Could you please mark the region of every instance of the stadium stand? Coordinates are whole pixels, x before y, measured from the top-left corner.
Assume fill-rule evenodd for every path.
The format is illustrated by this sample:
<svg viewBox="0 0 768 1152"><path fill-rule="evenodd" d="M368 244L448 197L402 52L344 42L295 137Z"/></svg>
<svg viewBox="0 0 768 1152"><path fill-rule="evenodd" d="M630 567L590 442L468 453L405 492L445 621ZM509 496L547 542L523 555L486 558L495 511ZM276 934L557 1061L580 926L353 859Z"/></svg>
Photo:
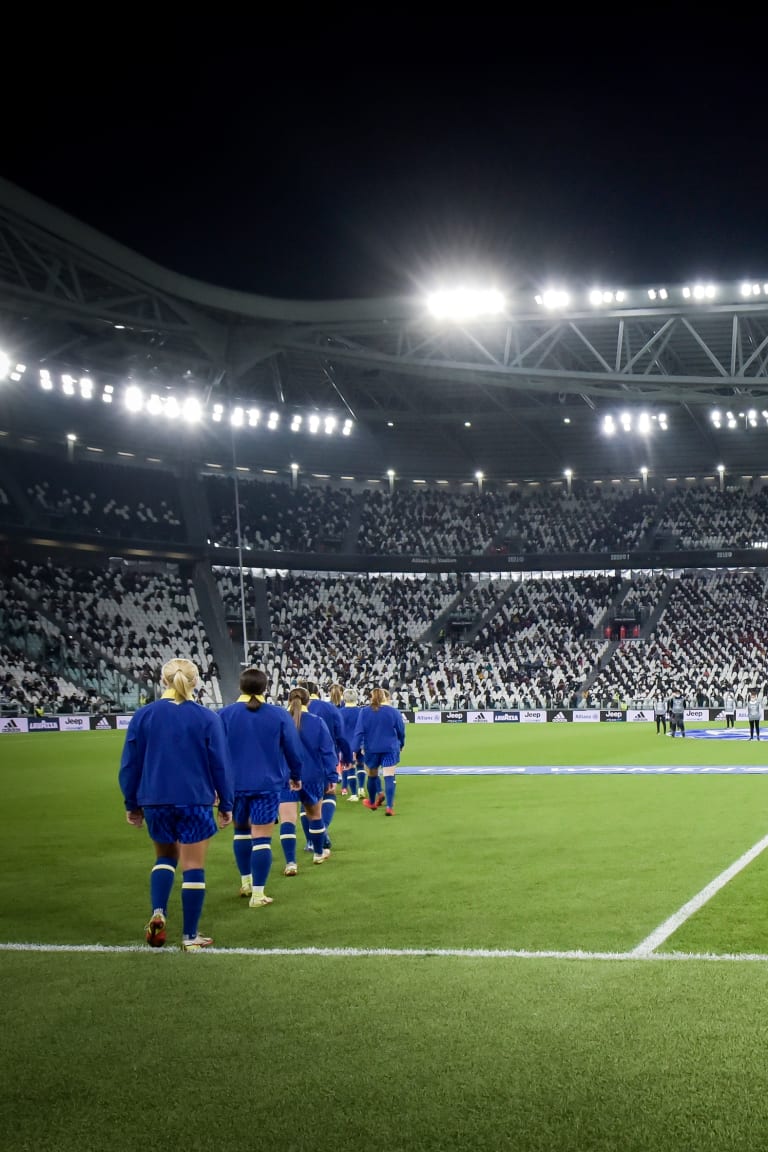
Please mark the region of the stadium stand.
<svg viewBox="0 0 768 1152"><path fill-rule="evenodd" d="M294 551L302 553L340 551L343 545L351 513L353 497L350 489L325 487L315 488L302 484L294 491L288 484L241 478L238 482L242 545L248 550ZM234 483L231 477L206 475L204 480L211 513L212 532L211 541L215 546L233 547L237 544Z"/></svg>
<svg viewBox="0 0 768 1152"><path fill-rule="evenodd" d="M653 699L661 687L665 693L678 690L698 706L720 706L727 690L744 701L750 688L757 687L762 695L766 695L766 637L768 633L768 605L765 576L756 572L688 573L672 584L671 594L653 634L648 640L627 641L620 644L593 684L589 695L592 700L622 700L634 705ZM657 586L666 578L657 577Z"/></svg>
<svg viewBox="0 0 768 1152"><path fill-rule="evenodd" d="M635 548L653 522L657 499L653 493L636 492L629 495L610 492L602 495L602 487L578 485L570 496L564 492L536 494L520 504L512 523L512 531L520 537L525 551L566 553L571 552L607 551Z"/></svg>
<svg viewBox="0 0 768 1152"><path fill-rule="evenodd" d="M678 549L717 549L725 547L748 548L768 546L768 490L762 488L756 492L733 487L721 492L717 487L698 486L675 493L669 501L658 527L659 534L675 536Z"/></svg>
<svg viewBox="0 0 768 1152"><path fill-rule="evenodd" d="M136 466L123 466L107 463L91 464L80 460L75 464L29 453L18 452L4 455L4 465L12 469L29 502L31 522L41 529L51 529L75 536L103 536L152 541L182 541L186 535L175 493L177 480L168 472L152 472ZM12 513L12 505L0 503L0 518Z"/></svg>
<svg viewBox="0 0 768 1152"><path fill-rule="evenodd" d="M397 490L391 494L376 491L365 493L358 539L358 549L365 554L416 554L424 556L482 554L507 521L519 496L487 491L481 494L476 491L459 494L437 489L421 489L410 491Z"/></svg>

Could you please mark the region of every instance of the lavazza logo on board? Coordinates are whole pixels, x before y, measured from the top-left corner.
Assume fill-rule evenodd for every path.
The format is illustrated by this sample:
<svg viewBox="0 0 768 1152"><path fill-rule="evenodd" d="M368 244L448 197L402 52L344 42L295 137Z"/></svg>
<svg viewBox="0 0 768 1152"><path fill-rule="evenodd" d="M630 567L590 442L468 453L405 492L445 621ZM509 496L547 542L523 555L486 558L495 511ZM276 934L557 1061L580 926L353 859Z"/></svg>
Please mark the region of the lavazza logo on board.
<svg viewBox="0 0 768 1152"><path fill-rule="evenodd" d="M415 724L441 724L441 715L440 711L420 711L415 714Z"/></svg>
<svg viewBox="0 0 768 1152"><path fill-rule="evenodd" d="M493 723L519 723L521 720L521 711L515 710L516 711L498 712L493 713Z"/></svg>
<svg viewBox="0 0 768 1152"><path fill-rule="evenodd" d="M57 719L42 719L38 720L29 720L28 729L29 732L49 731L59 731L59 724Z"/></svg>
<svg viewBox="0 0 768 1152"><path fill-rule="evenodd" d="M66 715L59 717L59 724L61 732L70 731L88 731L90 727L89 715Z"/></svg>
<svg viewBox="0 0 768 1152"><path fill-rule="evenodd" d="M541 709L539 710L525 710L520 712L520 721L523 723L546 723L547 719L547 715L545 710Z"/></svg>
<svg viewBox="0 0 768 1152"><path fill-rule="evenodd" d="M28 734L28 719L19 717L14 718L12 717L0 723L0 733L5 734Z"/></svg>

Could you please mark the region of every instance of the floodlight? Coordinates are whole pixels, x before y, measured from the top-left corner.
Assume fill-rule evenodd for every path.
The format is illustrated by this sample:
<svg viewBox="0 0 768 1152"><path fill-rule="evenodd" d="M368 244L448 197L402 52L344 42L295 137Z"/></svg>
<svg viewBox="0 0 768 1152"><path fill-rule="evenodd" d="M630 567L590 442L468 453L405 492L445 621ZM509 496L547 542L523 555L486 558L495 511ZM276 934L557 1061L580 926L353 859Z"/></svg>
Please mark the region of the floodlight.
<svg viewBox="0 0 768 1152"><path fill-rule="evenodd" d="M716 469L718 473L722 474L725 470L725 466L722 464L718 464Z"/></svg>
<svg viewBox="0 0 768 1152"><path fill-rule="evenodd" d="M566 468L564 471L564 475L567 479L571 479L573 474L573 472L571 468Z"/></svg>
<svg viewBox="0 0 768 1152"><path fill-rule="evenodd" d="M352 420L348 418L344 422L342 429L342 435L346 436L350 435L352 430L353 424Z"/></svg>
<svg viewBox="0 0 768 1152"><path fill-rule="evenodd" d="M639 415L637 428L639 433L645 435L649 434L651 430L651 421L649 415L644 412Z"/></svg>
<svg viewBox="0 0 768 1152"><path fill-rule="evenodd" d="M475 479L480 480L484 479L484 472L479 470L475 472Z"/></svg>
<svg viewBox="0 0 768 1152"><path fill-rule="evenodd" d="M623 303L626 298L626 293L622 290L620 290L615 293L615 298L618 303Z"/></svg>
<svg viewBox="0 0 768 1152"><path fill-rule="evenodd" d="M309 431L313 434L317 433L320 426L320 417L316 414L312 414L309 418L308 425L309 423Z"/></svg>
<svg viewBox="0 0 768 1152"><path fill-rule="evenodd" d="M75 381L73 377L67 373L62 376L62 390L65 395L74 395L75 389Z"/></svg>
<svg viewBox="0 0 768 1152"><path fill-rule="evenodd" d="M740 289L741 293L744 297L749 297L752 293L752 285L749 283L743 282Z"/></svg>
<svg viewBox="0 0 768 1152"><path fill-rule="evenodd" d="M125 403L128 410L134 412L142 411L143 403L143 395L141 390L138 386L132 385L125 390Z"/></svg>
<svg viewBox="0 0 768 1152"><path fill-rule="evenodd" d="M329 416L325 418L324 424L325 434L331 434L334 430L336 426L336 420L334 416Z"/></svg>
<svg viewBox="0 0 768 1152"><path fill-rule="evenodd" d="M716 294L716 286L711 284L710 284L705 287L705 295L707 299L713 299Z"/></svg>
<svg viewBox="0 0 768 1152"><path fill-rule="evenodd" d="M690 287L685 286L682 293L685 299L689 299L691 296L691 291Z"/></svg>
<svg viewBox="0 0 768 1152"><path fill-rule="evenodd" d="M235 427L241 427L244 422L244 411L242 407L236 406L231 413L230 420L231 425Z"/></svg>
<svg viewBox="0 0 768 1152"><path fill-rule="evenodd" d="M171 395L166 398L164 410L166 418L174 419L179 417L181 410L179 403L175 396Z"/></svg>
<svg viewBox="0 0 768 1152"><path fill-rule="evenodd" d="M659 288L659 297L661 300L665 300L669 299L669 292L667 292L666 288Z"/></svg>
<svg viewBox="0 0 768 1152"><path fill-rule="evenodd" d="M613 303L614 297L613 293L610 291L605 291L602 295L603 304L604 303L608 304Z"/></svg>
<svg viewBox="0 0 768 1152"><path fill-rule="evenodd" d="M657 293L655 289L649 289L647 294L650 300L654 301L657 297Z"/></svg>
<svg viewBox="0 0 768 1152"><path fill-rule="evenodd" d="M749 419L752 420L757 418L757 413L755 409L750 409L747 414Z"/></svg>
<svg viewBox="0 0 768 1152"><path fill-rule="evenodd" d="M300 469L298 463L291 463L290 465L290 469L292 472L296 472Z"/></svg>
<svg viewBox="0 0 768 1152"><path fill-rule="evenodd" d="M714 422L718 422L721 418L721 414L719 410L713 410L711 413L711 420Z"/></svg>
<svg viewBox="0 0 768 1152"><path fill-rule="evenodd" d="M182 409L182 413L185 420L190 423L198 422L202 416L202 406L199 400L195 397L189 397L185 398Z"/></svg>
<svg viewBox="0 0 768 1152"><path fill-rule="evenodd" d="M605 434L610 436L614 434L615 430L615 424L612 415L605 415L603 422L603 430Z"/></svg>
<svg viewBox="0 0 768 1152"><path fill-rule="evenodd" d="M620 419L622 426L625 431L630 431L632 424L632 418L630 413L625 411L621 413Z"/></svg>
<svg viewBox="0 0 768 1152"><path fill-rule="evenodd" d="M260 410L256 408L249 408L247 412L248 420L248 425L255 428L258 424L260 416Z"/></svg>
<svg viewBox="0 0 768 1152"><path fill-rule="evenodd" d="M758 284L753 284L752 287L752 294L756 296L760 295L760 285Z"/></svg>
<svg viewBox="0 0 768 1152"><path fill-rule="evenodd" d="M104 386L104 392L107 394L112 395L114 391L114 389L113 385L109 384L108 384Z"/></svg>
<svg viewBox="0 0 768 1152"><path fill-rule="evenodd" d="M53 384L50 373L47 369L42 369L40 372L40 380L41 388L46 391L51 391L53 388Z"/></svg>
<svg viewBox="0 0 768 1152"><path fill-rule="evenodd" d="M214 404L212 412L212 420L215 422L221 422L223 415L223 405L219 403Z"/></svg>
<svg viewBox="0 0 768 1152"><path fill-rule="evenodd" d="M67 433L66 438L68 442L73 443L77 441L77 435L73 433Z"/></svg>
<svg viewBox="0 0 768 1152"><path fill-rule="evenodd" d="M276 411L272 411L269 417L267 426L269 430L274 430L277 428L279 421L279 415Z"/></svg>
<svg viewBox="0 0 768 1152"><path fill-rule="evenodd" d="M83 399L91 399L93 394L93 382L91 378L82 376L79 382L80 386L80 394Z"/></svg>
<svg viewBox="0 0 768 1152"><path fill-rule="evenodd" d="M149 412L150 416L159 416L163 409L163 403L157 393L153 392L147 401L147 412Z"/></svg>
<svg viewBox="0 0 768 1152"><path fill-rule="evenodd" d="M292 419L292 424L291 422L290 428L292 432L296 432L300 430L302 419L301 415L295 414Z"/></svg>
<svg viewBox="0 0 768 1152"><path fill-rule="evenodd" d="M386 473L387 477L391 479L394 478L395 474L394 470L390 468L391 469L388 469Z"/></svg>
<svg viewBox="0 0 768 1152"><path fill-rule="evenodd" d="M540 297L537 297L537 302L541 304L548 309L564 308L568 306L570 298L566 291L559 289L550 289L542 293Z"/></svg>
<svg viewBox="0 0 768 1152"><path fill-rule="evenodd" d="M693 290L694 299L699 300L704 298L705 294L705 290L704 286L700 285L696 285Z"/></svg>
<svg viewBox="0 0 768 1152"><path fill-rule="evenodd" d="M589 296L589 300L591 304L595 306L599 306L602 302L602 293L600 289L595 289L590 292Z"/></svg>
<svg viewBox="0 0 768 1152"><path fill-rule="evenodd" d="M8 376L10 369L10 361L8 357L4 352L0 352L0 380L4 379Z"/></svg>
<svg viewBox="0 0 768 1152"><path fill-rule="evenodd" d="M463 320L486 315L497 315L505 309L505 299L502 293L494 289L486 290L460 287L452 290L436 291L427 297L427 308L435 317L443 319Z"/></svg>
<svg viewBox="0 0 768 1152"><path fill-rule="evenodd" d="M649 470L648 470L647 466L643 466L640 468L640 472L643 477L647 477L648 473Z"/></svg>
<svg viewBox="0 0 768 1152"><path fill-rule="evenodd" d="M113 400L113 395L110 393L105 391L102 397L103 403L111 404Z"/></svg>

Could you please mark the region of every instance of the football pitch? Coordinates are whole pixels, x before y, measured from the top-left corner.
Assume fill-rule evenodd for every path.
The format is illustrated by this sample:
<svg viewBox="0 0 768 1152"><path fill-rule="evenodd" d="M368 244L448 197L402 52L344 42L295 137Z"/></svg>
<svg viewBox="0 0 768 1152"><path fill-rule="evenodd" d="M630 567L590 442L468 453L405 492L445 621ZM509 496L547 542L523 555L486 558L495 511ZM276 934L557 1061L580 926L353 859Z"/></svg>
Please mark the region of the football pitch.
<svg viewBox="0 0 768 1152"><path fill-rule="evenodd" d="M151 850L146 834L126 826L115 778L123 733L104 732L7 736L0 744L5 819L0 887L0 980L4 1020L0 1067L0 1148L130 1150L150 1138L197 1149L461 1150L755 1149L768 1129L763 1066L768 1023L760 1007L768 989L768 868L766 803L768 743L663 738L649 724L409 726L394 820L338 798L331 861L314 869L299 851L299 876L284 878L277 836L269 908L252 910L239 897L229 831L219 833L210 849L202 930L215 937L216 949L196 956L143 947ZM170 941L180 937L179 891L171 900Z"/></svg>

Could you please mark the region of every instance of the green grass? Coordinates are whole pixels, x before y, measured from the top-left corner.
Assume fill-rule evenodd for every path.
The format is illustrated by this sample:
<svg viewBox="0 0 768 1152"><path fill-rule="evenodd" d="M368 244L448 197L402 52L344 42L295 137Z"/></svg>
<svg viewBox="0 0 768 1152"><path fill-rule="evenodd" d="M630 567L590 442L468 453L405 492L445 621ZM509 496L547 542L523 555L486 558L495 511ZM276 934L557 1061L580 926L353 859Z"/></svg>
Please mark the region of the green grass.
<svg viewBox="0 0 768 1152"><path fill-rule="evenodd" d="M0 1147L21 1150L127 1149L148 1136L196 1148L377 1149L744 1149L758 1147L768 1123L762 1072L766 1028L756 1007L767 994L765 965L665 962L217 956L0 953L0 989L5 1012L0 1064ZM319 869L303 863L294 881L276 867L268 888L276 903L254 912L239 900L229 832L219 833L210 849L204 926L222 947L340 946L628 951L767 832L765 776L400 777L395 820L339 800L332 861ZM0 936L8 942L136 944L147 914L148 837L126 826L115 778L122 733L10 736L0 742L0 769L5 807L0 895ZM665 740L645 725L479 726L409 727L406 764L761 764L763 745ZM663 950L768 953L767 861L760 857L679 930ZM171 937L179 932L179 892L172 899Z"/></svg>

